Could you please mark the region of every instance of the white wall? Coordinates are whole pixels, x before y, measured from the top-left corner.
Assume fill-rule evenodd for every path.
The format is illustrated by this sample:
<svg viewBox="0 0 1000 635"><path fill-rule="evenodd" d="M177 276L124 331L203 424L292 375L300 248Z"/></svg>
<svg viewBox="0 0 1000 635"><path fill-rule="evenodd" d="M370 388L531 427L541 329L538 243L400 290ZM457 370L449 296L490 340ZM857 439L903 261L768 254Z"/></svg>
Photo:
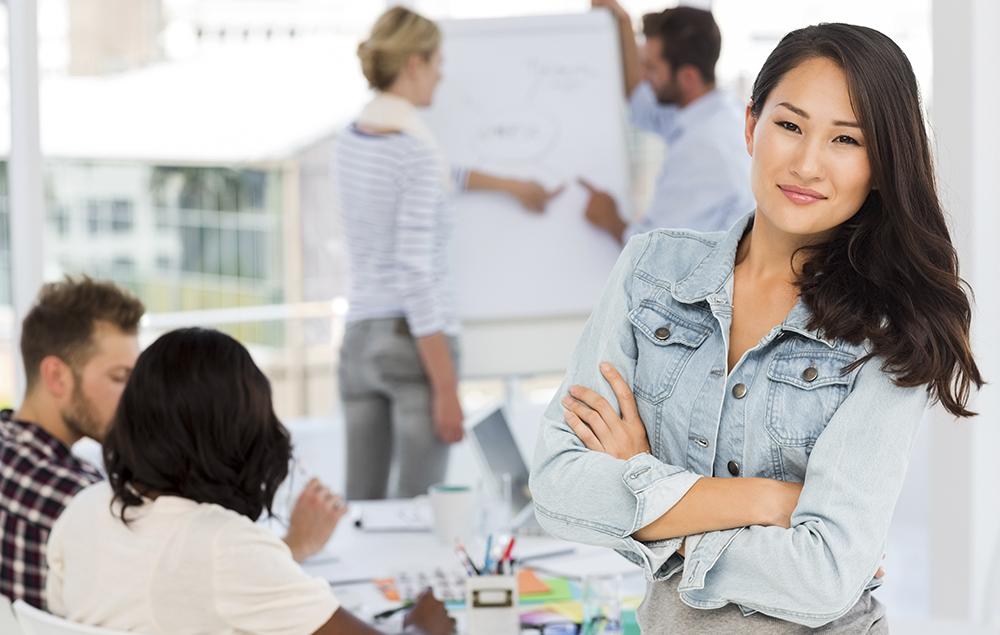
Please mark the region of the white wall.
<svg viewBox="0 0 1000 635"><path fill-rule="evenodd" d="M984 621L987 608L995 611L1000 599L985 597L992 580L1000 575L997 566L1000 531L1000 348L1000 299L995 276L1000 267L1000 251L996 243L1000 233L1000 217L995 189L1000 181L1000 121L995 113L1000 102L1000 42L995 35L1000 28L1000 4L994 0L935 0L933 5L934 89L930 116L935 135L941 194L953 221L953 233L959 249L963 276L976 291L976 311L973 327L974 346L981 369L991 383L974 400L972 408L982 414L973 421L954 422L941 413L932 424L931 483L932 615Z"/></svg>

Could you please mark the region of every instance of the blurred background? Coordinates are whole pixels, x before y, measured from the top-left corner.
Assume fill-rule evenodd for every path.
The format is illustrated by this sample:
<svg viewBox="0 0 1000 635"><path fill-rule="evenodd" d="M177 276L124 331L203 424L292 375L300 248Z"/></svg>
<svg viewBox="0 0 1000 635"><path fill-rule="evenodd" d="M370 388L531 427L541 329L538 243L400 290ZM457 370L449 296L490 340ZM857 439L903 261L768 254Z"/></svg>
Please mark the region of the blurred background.
<svg viewBox="0 0 1000 635"><path fill-rule="evenodd" d="M333 139L369 97L354 49L387 4L382 0L37 0L41 147L44 159L45 214L44 279L82 273L110 279L133 290L146 303L145 341L164 329L188 323L214 323L250 346L272 379L280 416L328 416L337 412L334 368L346 287L344 247L338 228L337 198L327 172ZM785 32L806 24L828 21L865 23L891 35L910 56L926 96L931 93L932 63L930 0L772 0L760 2L717 0L711 4L724 37L719 70L720 83L745 98L760 64ZM588 11L588 0L412 0L408 6L436 20ZM11 264L5 161L0 162L0 405L16 402L10 347ZM630 147L637 210L643 210L664 151L656 137L635 132ZM10 143L7 5L0 6L0 159L6 157ZM623 4L635 18L677 2L626 0Z"/></svg>

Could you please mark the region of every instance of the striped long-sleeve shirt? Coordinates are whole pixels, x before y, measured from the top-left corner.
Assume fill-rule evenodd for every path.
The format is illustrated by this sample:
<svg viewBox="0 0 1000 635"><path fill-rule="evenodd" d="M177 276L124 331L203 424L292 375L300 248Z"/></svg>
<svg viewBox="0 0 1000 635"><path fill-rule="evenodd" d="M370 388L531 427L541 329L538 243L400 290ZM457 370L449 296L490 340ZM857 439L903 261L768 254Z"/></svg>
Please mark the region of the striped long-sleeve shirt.
<svg viewBox="0 0 1000 635"><path fill-rule="evenodd" d="M453 208L449 203L442 175L443 157L430 144L407 133L377 135L364 133L351 125L338 140L334 163L349 261L349 308L347 322L386 317L405 317L413 336L418 338L441 332L454 336L459 330L458 308L448 260L447 245L455 224ZM458 172L454 175L460 185L464 185L465 173Z"/></svg>

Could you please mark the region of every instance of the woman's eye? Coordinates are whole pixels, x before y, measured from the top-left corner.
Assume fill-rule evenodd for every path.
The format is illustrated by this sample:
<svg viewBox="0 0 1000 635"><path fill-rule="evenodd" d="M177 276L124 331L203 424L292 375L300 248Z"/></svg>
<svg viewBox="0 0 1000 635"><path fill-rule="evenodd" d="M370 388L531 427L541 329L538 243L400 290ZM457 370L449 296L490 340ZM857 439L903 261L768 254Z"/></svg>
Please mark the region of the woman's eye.
<svg viewBox="0 0 1000 635"><path fill-rule="evenodd" d="M776 124L789 131L794 132L798 132L799 128L796 124L786 121L780 121Z"/></svg>
<svg viewBox="0 0 1000 635"><path fill-rule="evenodd" d="M852 137L847 135L839 135L835 140L836 142L841 143L847 144L856 145L860 146L860 143Z"/></svg>

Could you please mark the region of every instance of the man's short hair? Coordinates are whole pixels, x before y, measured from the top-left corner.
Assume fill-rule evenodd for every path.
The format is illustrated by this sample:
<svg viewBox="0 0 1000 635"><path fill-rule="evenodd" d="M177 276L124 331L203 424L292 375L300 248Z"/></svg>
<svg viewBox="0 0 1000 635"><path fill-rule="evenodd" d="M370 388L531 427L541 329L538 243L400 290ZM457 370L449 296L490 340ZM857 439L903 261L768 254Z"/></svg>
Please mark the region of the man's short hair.
<svg viewBox="0 0 1000 635"><path fill-rule="evenodd" d="M108 281L98 281L85 276L75 279L68 276L62 281L44 284L35 303L23 321L20 340L21 351L29 390L34 386L40 375L40 363L46 356L55 355L77 373L95 353L93 335L97 321L106 321L127 334L137 334L139 321L146 309L138 298Z"/></svg>
<svg viewBox="0 0 1000 635"><path fill-rule="evenodd" d="M661 12L643 15L643 32L646 38L659 38L662 43L662 56L671 66L674 71L688 63L698 69L705 83L715 83L715 66L719 58L721 47L721 34L711 12L691 7L682 6L668 9Z"/></svg>

